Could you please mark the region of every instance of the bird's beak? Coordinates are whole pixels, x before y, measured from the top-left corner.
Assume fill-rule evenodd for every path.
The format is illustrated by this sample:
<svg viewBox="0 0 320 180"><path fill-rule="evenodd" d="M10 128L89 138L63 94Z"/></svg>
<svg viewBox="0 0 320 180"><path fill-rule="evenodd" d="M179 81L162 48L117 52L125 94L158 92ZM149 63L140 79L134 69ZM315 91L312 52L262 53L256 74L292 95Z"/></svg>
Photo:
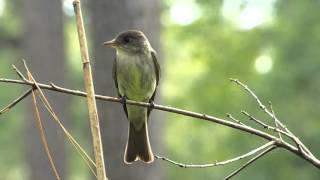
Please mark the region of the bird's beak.
<svg viewBox="0 0 320 180"><path fill-rule="evenodd" d="M116 48L118 45L117 41L114 39L113 40L107 41L103 43L104 46Z"/></svg>

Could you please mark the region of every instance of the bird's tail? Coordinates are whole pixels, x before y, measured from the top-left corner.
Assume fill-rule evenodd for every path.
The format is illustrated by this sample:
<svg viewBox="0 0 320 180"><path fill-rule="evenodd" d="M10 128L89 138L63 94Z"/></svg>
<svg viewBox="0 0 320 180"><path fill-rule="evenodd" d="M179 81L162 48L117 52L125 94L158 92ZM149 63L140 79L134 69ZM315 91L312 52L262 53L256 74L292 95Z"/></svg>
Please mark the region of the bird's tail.
<svg viewBox="0 0 320 180"><path fill-rule="evenodd" d="M149 141L147 125L147 121L145 121L140 129L138 131L135 127L131 121L129 124L129 135L124 157L124 161L126 164L130 164L138 159L146 163L150 163L154 161L154 157L151 148Z"/></svg>

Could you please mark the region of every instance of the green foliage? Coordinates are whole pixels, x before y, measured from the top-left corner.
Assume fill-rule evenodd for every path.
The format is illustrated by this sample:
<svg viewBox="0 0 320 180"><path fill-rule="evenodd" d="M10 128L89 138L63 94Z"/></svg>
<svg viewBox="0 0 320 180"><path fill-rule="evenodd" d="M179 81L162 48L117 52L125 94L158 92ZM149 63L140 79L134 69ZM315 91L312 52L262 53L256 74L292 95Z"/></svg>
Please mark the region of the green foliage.
<svg viewBox="0 0 320 180"><path fill-rule="evenodd" d="M261 26L248 30L242 30L226 21L220 14L221 1L214 1L198 0L197 3L201 10L202 16L191 24L184 26L172 23L165 23L164 34L164 43L166 58L163 91L167 103L177 107L222 117L228 112L244 122L249 123L240 113L241 110L246 110L260 119L271 124L272 120L263 114L253 100L240 88L229 83L227 79L231 77L240 79L252 88L266 104L271 99L278 117L304 141L316 155L320 155L317 151L320 147L316 140L319 133L319 102L320 82L319 77L320 59L319 42L320 27L319 23L320 15L317 11L320 5L317 1L295 1L295 3L286 1L277 1L274 8L274 16L273 23L268 26ZM167 125L168 156L178 161L188 163L206 163L230 158L245 152L263 143L261 139L215 124L193 120L181 116L169 115ZM284 179L316 179L320 177L317 169L300 159L285 152L279 150L264 157L239 175L238 179ZM228 173L238 167L241 163L207 169L183 169L167 165L170 175L168 179L220 179ZM254 67L255 59L264 53L268 53L273 59L273 69L268 74L258 74ZM177 1L167 1L164 22L169 22L170 6Z"/></svg>

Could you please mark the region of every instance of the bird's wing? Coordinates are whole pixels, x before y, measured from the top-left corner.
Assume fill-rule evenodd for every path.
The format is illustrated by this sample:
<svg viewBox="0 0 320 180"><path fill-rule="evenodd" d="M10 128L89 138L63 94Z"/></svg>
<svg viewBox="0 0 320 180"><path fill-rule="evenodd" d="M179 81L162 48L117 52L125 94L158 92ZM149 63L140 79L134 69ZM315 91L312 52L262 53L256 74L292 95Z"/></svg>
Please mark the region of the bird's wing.
<svg viewBox="0 0 320 180"><path fill-rule="evenodd" d="M117 79L117 60L115 57L112 69L112 76L115 83L116 88L117 90L118 96L122 98L122 97L119 91ZM123 108L127 117L128 117L128 115L127 108L125 103L123 103Z"/></svg>
<svg viewBox="0 0 320 180"><path fill-rule="evenodd" d="M117 75L117 60L115 57L112 69L112 75L117 91L117 92L120 97L119 88L118 90Z"/></svg>
<svg viewBox="0 0 320 180"><path fill-rule="evenodd" d="M159 83L161 71L160 66L156 57L156 55L155 51L151 51L152 58L154 66L155 66L156 82L156 88L152 96L149 101L149 103L154 101L154 100L156 93L157 87ZM148 112L147 115L149 116L151 111L153 110L150 108L148 108Z"/></svg>

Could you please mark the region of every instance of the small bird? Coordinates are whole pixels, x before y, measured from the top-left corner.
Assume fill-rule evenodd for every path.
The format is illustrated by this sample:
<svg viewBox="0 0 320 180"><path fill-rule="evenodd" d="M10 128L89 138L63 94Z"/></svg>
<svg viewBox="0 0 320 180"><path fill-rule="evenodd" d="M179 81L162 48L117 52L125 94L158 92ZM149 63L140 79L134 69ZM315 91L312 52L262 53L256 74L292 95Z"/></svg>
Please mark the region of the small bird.
<svg viewBox="0 0 320 180"><path fill-rule="evenodd" d="M150 145L148 133L148 118L152 109L150 108L126 104L126 100L130 100L148 102L152 105L156 93L156 89L158 85L160 76L160 67L156 57L156 54L145 35L141 31L135 30L129 30L119 34L117 37L112 40L102 43L106 46L111 47L116 49L116 58L113 67L113 77L117 90L119 96L122 100L122 104L129 123L128 141L127 142L124 157L124 161L127 165L137 160L140 160L146 163L151 163L155 159Z"/></svg>

